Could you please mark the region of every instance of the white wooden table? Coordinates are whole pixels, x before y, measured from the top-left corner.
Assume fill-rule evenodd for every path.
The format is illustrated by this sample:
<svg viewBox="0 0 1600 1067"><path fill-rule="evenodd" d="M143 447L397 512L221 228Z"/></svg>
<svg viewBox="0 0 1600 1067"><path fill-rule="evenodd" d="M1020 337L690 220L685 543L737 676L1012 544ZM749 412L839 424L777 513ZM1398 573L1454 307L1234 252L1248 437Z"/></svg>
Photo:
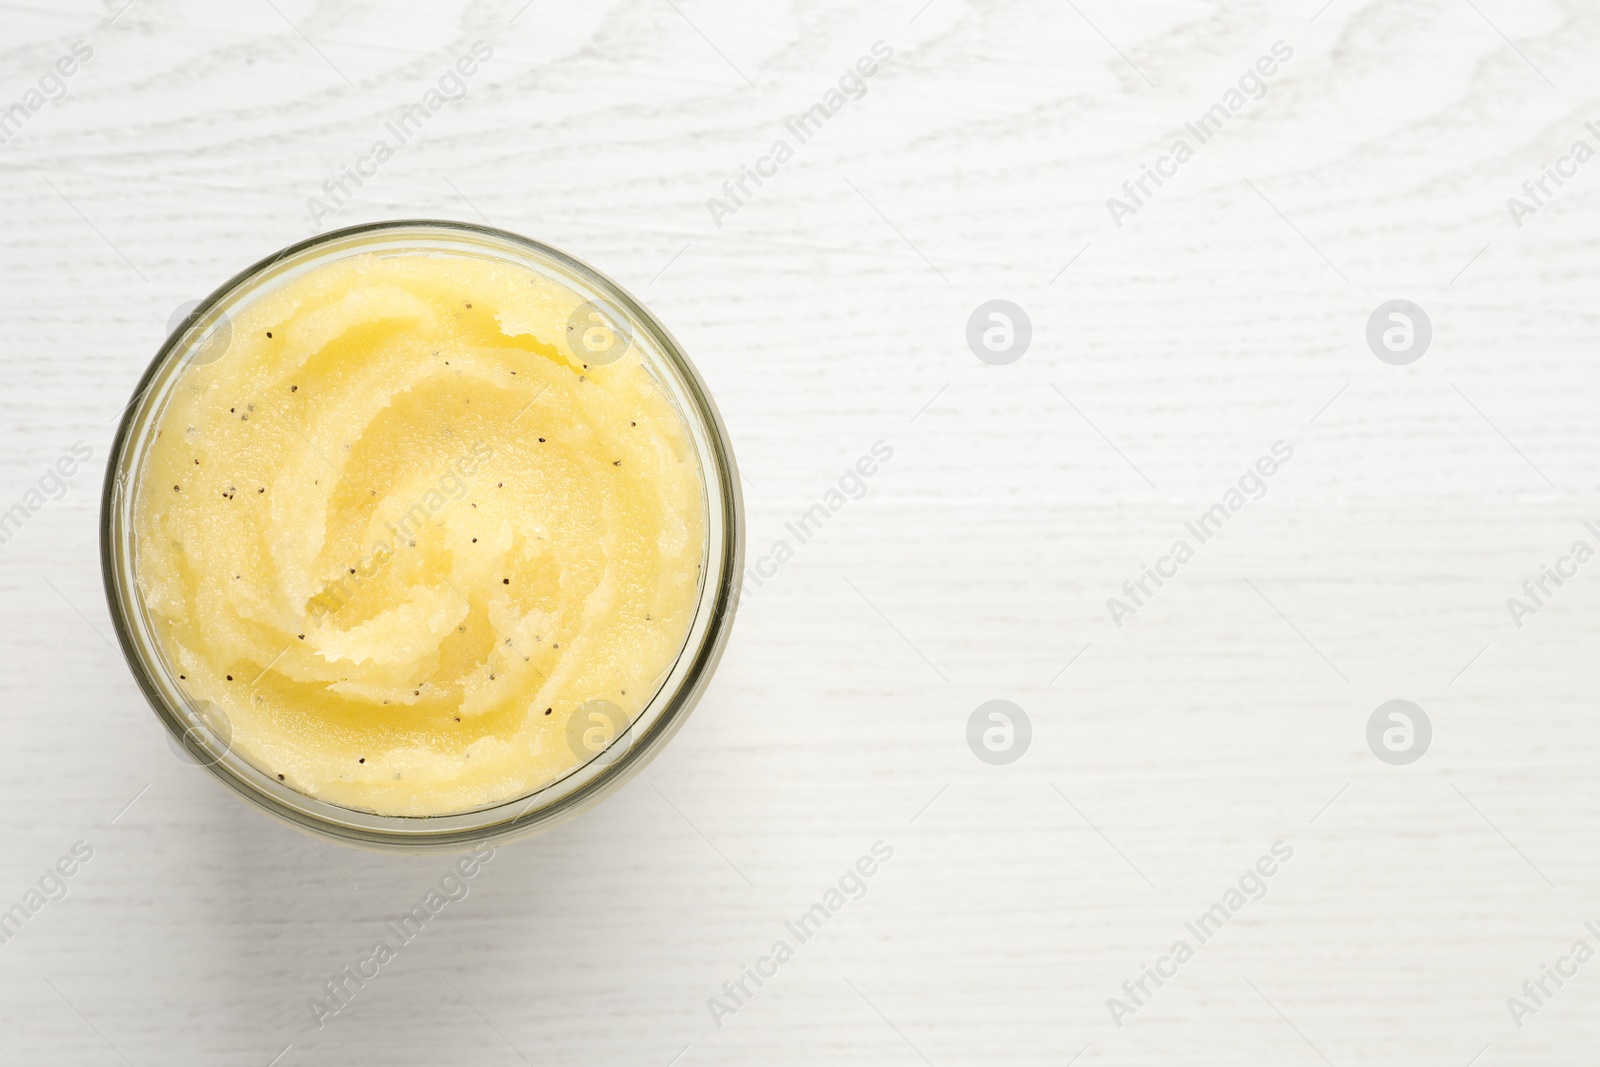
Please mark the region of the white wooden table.
<svg viewBox="0 0 1600 1067"><path fill-rule="evenodd" d="M1524 994L1581 939L1600 951L1600 717L1600 562L1588 562L1516 626L1506 604L1598 521L1600 162L1577 166L1518 225L1507 203L1600 121L1600 15L1576 0L1305 0L1288 3L735 3L728 0L400 4L5 0L0 6L0 109L21 103L0 153L1 511L22 502L28 519L0 548L1 911L21 902L80 840L94 853L0 950L0 1062L23 1064L865 1064L1592 1065L1600 1032L1600 961ZM309 203L480 39L494 54L322 226L401 216L482 220L565 247L642 296L684 343L715 390L745 473L752 563L880 440L894 455L746 604L712 691L669 751L627 789L575 823L499 853L451 906L318 1030L309 1003L439 879L444 863L320 847L241 805L173 754L111 642L96 553L99 482L117 414L179 305L314 228ZM965 340L969 315L991 298L1016 302L1032 321L1031 347L1008 366L979 361ZM1024 758L996 767L967 748L968 716L994 698L1023 707L1033 728ZM1419 762L1390 766L1367 747L1367 719L1392 698L1424 708L1433 738ZM1433 338L1422 359L1397 367L1368 349L1368 315L1396 298L1425 309ZM1204 545L1185 530L1280 440L1294 455ZM1204 945L1187 929L1280 840L1294 853ZM881 840L894 855L804 944L787 929ZM801 144L784 122L821 102L877 40L894 53ZM1106 603L1183 538L1194 554L1118 628ZM707 1006L782 939L794 953L728 1015ZM1226 94L1280 40L1293 53L1234 114ZM1163 986L1125 993L1181 939L1195 951ZM717 216L706 205L758 163L770 175ZM80 440L94 455L59 491L46 472ZM51 72L78 40L92 49L53 102ZM1159 163L1132 215L1106 206ZM1203 144L1186 126L1221 102L1226 119Z"/></svg>

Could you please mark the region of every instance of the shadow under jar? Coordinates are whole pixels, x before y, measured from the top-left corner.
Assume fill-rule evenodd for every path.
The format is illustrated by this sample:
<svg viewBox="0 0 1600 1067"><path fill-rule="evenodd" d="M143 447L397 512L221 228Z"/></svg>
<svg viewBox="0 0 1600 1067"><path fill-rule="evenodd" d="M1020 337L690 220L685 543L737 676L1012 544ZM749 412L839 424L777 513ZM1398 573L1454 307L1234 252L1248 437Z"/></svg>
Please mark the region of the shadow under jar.
<svg viewBox="0 0 1600 1067"><path fill-rule="evenodd" d="M114 442L101 511L104 584L121 647L144 694L185 752L241 796L279 818L338 841L377 848L451 850L540 831L610 794L649 761L678 729L707 686L729 635L742 570L744 509L729 437L701 379L668 332L622 288L567 254L510 233L455 222L407 221L352 227L296 244L244 271L199 304L158 353L131 400Z"/></svg>

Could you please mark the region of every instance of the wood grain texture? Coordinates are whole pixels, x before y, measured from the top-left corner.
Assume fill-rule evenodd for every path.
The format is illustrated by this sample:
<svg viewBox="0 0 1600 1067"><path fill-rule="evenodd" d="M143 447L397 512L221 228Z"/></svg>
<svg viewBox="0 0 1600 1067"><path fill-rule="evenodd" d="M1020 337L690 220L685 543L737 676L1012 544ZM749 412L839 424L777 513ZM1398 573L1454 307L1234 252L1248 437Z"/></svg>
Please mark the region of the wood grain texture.
<svg viewBox="0 0 1600 1067"><path fill-rule="evenodd" d="M95 56L0 150L1 510L79 439L96 459L0 550L2 910L78 839L95 857L0 955L0 1061L131 1064L746 1063L1588 1065L1600 1034L1600 963L1589 964L1518 1030L1505 1002L1600 919L1597 562L1516 629L1504 603L1600 518L1595 340L1600 163L1587 164L1519 229L1505 203L1600 120L1597 13L1577 0L1301 0L1288 4L908 0L865 9L836 0L375 3L0 2L0 109L22 97L77 39ZM682 341L710 383L736 441L757 557L879 439L894 458L744 606L718 680L684 732L643 777L578 822L502 852L421 937L320 1031L306 1003L438 879L443 864L320 847L248 810L172 754L110 642L95 549L99 479L117 415L178 305L314 228L306 203L479 38L495 56L327 225L397 217L482 219L571 250L641 296ZM1296 850L1269 886L1120 1029L1105 1005L1280 838ZM1106 604L1279 439L1294 459L1124 627L1113 626ZM879 839L895 857L721 1029L706 1005ZM895 57L720 228L705 206L880 39ZM1294 57L1122 227L1105 206L1279 40ZM1366 749L1367 716L1396 696L1426 708L1436 735L1421 763L1390 768ZM967 715L994 697L1026 708L1035 737L1020 763L991 768L966 749ZM1379 363L1363 339L1369 313L1399 297L1428 310L1433 347L1411 367ZM1034 343L1012 366L981 364L964 341L973 308L999 296L1028 310Z"/></svg>

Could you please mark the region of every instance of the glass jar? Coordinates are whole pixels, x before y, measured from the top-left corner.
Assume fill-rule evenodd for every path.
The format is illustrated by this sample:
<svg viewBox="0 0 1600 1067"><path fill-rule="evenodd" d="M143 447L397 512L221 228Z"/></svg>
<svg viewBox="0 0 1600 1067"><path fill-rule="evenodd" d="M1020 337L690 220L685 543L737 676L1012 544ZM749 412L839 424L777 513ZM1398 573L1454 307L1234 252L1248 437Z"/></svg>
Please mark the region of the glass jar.
<svg viewBox="0 0 1600 1067"><path fill-rule="evenodd" d="M745 521L739 480L728 434L701 378L668 331L628 293L601 273L561 251L509 232L457 222L419 220L376 223L333 231L290 246L240 273L201 302L169 337L139 382L114 439L101 505L101 557L110 614L131 672L159 718L186 752L234 792L272 815L325 837L360 846L397 850L462 849L487 839L497 843L549 828L615 791L655 756L684 722L709 683L729 636L742 572ZM697 599L685 642L653 696L630 725L579 766L527 795L465 813L421 816L382 815L329 803L287 786L234 751L229 724L211 706L192 700L162 649L136 579L135 563L139 547L132 516L144 460L169 397L187 366L217 358L229 346L232 312L311 270L355 255L422 253L475 256L506 262L543 274L577 293L630 334L654 380L681 416L697 460L702 488L706 537Z"/></svg>

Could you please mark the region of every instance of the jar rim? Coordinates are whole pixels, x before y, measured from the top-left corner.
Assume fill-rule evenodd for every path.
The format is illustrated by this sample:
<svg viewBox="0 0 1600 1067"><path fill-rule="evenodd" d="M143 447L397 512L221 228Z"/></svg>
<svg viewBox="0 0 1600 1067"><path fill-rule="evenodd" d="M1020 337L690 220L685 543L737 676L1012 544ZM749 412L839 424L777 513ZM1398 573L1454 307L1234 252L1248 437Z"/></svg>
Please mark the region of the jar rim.
<svg viewBox="0 0 1600 1067"><path fill-rule="evenodd" d="M117 642L145 699L179 745L233 792L275 817L327 839L378 850L461 850L485 841L502 843L550 828L610 795L654 758L686 720L707 687L728 641L742 581L745 530L744 507L737 467L727 429L705 383L675 338L644 305L608 276L564 251L504 229L452 220L406 219L349 226L296 242L240 271L204 298L168 336L144 372L122 414L108 460L101 499L100 548L103 581ZM181 376L206 330L227 308L257 299L283 278L345 257L372 252L434 252L496 256L551 275L579 292L599 295L624 316L648 362L684 419L698 461L707 522L705 555L697 600L685 642L652 699L602 753L529 793L467 812L418 816L381 815L320 800L275 780L231 748L185 698L158 650L134 576L135 535L129 520L144 457L173 383Z"/></svg>

